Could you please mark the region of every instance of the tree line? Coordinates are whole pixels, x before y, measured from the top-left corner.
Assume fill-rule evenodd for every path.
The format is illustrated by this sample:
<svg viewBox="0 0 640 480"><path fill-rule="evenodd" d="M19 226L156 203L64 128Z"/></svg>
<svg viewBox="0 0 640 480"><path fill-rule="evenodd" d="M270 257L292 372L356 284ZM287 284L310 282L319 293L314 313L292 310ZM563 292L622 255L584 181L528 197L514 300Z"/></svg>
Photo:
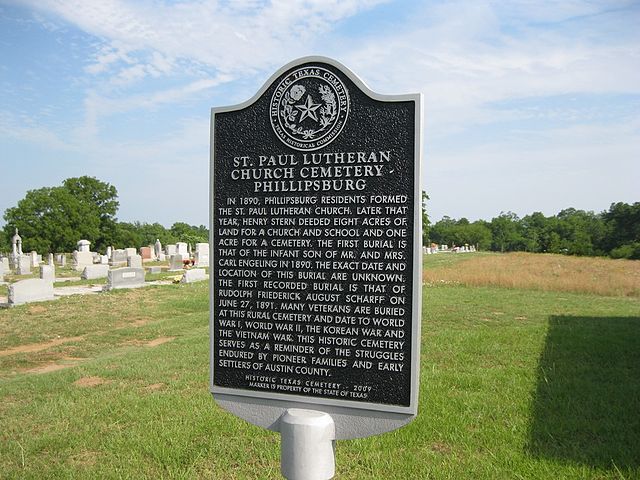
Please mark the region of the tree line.
<svg viewBox="0 0 640 480"><path fill-rule="evenodd" d="M209 233L206 225L194 226L178 221L168 228L158 223L120 222L116 216L119 206L117 188L90 176L65 179L60 186L42 188L28 191L15 207L8 208L4 214L5 225L0 232L0 252L11 252L11 239L17 227L23 240L23 251L54 252L69 252L76 249L77 241L83 239L91 240L93 251L105 251L108 245L116 248L135 247L154 244L157 238L165 245L180 241L190 243L207 242ZM569 208L549 217L537 211L522 218L511 212L502 213L490 221L480 220L472 222L465 218L455 219L446 216L432 224L427 213L428 194L422 193L423 244L428 245L432 243L454 246L475 245L478 249L503 252L518 251L640 259L640 202L629 204L621 202L613 203L607 211L597 213Z"/></svg>
<svg viewBox="0 0 640 480"><path fill-rule="evenodd" d="M423 217L423 240L427 246L431 243L446 244L450 246L475 245L478 249L501 252L523 251L537 253L558 253L583 256L607 256L615 258L640 259L640 201L630 204L620 202L611 204L609 210L598 213L570 208L560 211L557 215L547 216L538 211L520 218L512 212L503 212L489 221L481 220L470 222L467 218L454 219L446 216L433 224ZM428 198L423 195L423 205Z"/></svg>
<svg viewBox="0 0 640 480"><path fill-rule="evenodd" d="M154 244L157 238L165 245L180 241L193 244L200 242L208 242L208 229L204 226L194 226L181 222L176 222L169 229L158 223L151 224L138 222L131 223L118 221L116 216L119 206L117 190L114 186L89 176L65 179L60 186L42 188L28 191L15 207L8 208L4 213L5 224L0 233L0 252L11 252L11 240L17 227L23 242L23 251L54 252L70 252L75 250L80 239L90 240L92 250L104 252L109 245L116 248L137 247Z"/></svg>

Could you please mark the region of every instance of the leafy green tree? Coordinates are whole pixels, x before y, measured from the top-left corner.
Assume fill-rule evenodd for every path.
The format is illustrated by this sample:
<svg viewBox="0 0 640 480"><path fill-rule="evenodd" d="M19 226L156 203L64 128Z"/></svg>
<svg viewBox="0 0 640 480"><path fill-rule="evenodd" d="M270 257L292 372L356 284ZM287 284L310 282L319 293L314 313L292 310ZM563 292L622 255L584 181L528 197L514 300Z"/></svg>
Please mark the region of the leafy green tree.
<svg viewBox="0 0 640 480"><path fill-rule="evenodd" d="M602 250L606 252L611 252L612 256L615 249L617 258L632 258L627 256L619 257L624 252L630 254L633 250L633 245L640 242L640 201L630 205L622 202L618 202L611 205L608 211L603 213L603 218L605 225L606 235L602 242ZM619 249L628 245L628 248Z"/></svg>
<svg viewBox="0 0 640 480"><path fill-rule="evenodd" d="M430 199L428 195L425 191L422 191L421 205L422 205L421 213L422 231L422 245L425 246L429 245L430 241L430 221L429 217L427 213L427 201Z"/></svg>
<svg viewBox="0 0 640 480"><path fill-rule="evenodd" d="M514 212L502 212L499 216L492 219L490 224L493 240L492 249L500 252L524 250L524 239L520 231L519 218Z"/></svg>
<svg viewBox="0 0 640 480"><path fill-rule="evenodd" d="M98 218L99 224L99 232L97 236L93 238L93 244L96 249L103 250L112 243L116 227L116 216L119 206L116 187L101 181L93 177L85 176L63 180L63 185L78 201L81 205L90 207L93 211L93 216Z"/></svg>
<svg viewBox="0 0 640 480"><path fill-rule="evenodd" d="M69 252L76 248L77 240L84 239L91 241L94 248L106 248L105 233L107 228L115 226L111 224L117 210L117 193L115 188L94 178L88 177L66 179L60 187L46 187L29 191L16 207L9 208L4 212L5 225L3 230L6 238L11 238L18 227L24 243L23 251L36 250L40 252Z"/></svg>

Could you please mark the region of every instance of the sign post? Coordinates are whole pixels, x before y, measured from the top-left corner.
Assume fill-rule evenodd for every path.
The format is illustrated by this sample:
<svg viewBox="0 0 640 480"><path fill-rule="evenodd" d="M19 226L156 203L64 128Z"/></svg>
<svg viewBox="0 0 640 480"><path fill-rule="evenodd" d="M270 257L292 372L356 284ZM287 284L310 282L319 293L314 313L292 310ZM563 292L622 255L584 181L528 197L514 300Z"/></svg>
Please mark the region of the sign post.
<svg viewBox="0 0 640 480"><path fill-rule="evenodd" d="M282 433L282 472L289 479L327 479L333 476L333 441L379 434L404 426L416 416L418 405L421 292L421 217L420 212L421 96L417 94L390 96L372 93L357 76L336 61L325 57L306 57L287 64L272 76L253 98L237 106L212 108L210 213L211 289L211 391L221 407L254 424Z"/></svg>

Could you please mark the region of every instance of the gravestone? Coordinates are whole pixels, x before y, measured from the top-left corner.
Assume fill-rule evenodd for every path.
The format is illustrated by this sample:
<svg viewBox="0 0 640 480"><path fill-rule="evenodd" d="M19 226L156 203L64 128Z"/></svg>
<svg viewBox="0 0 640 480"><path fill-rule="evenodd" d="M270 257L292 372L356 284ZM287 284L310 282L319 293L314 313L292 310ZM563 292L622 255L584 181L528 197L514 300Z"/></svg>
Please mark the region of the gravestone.
<svg viewBox="0 0 640 480"><path fill-rule="evenodd" d="M160 261L164 261L164 254L163 254L161 242L157 239L154 245L154 252L156 260Z"/></svg>
<svg viewBox="0 0 640 480"><path fill-rule="evenodd" d="M170 272L174 272L181 271L184 269L183 259L182 255L176 254L170 256L169 267L168 271Z"/></svg>
<svg viewBox="0 0 640 480"><path fill-rule="evenodd" d="M127 258L127 266L131 268L142 268L143 264L142 258L140 255L134 254L136 255L132 255Z"/></svg>
<svg viewBox="0 0 640 480"><path fill-rule="evenodd" d="M247 103L212 109L211 192L211 390L220 406L254 424L282 433L283 474L297 469L292 453L297 421L314 431L313 418L330 419L321 430L329 444L311 445L310 450L332 455L331 440L363 437L396 429L412 421L418 410L421 286L421 213L420 209L421 95L384 96L370 91L359 78L336 61L322 57L306 57L282 67ZM328 471L315 478L331 478Z"/></svg>
<svg viewBox="0 0 640 480"><path fill-rule="evenodd" d="M199 268L195 268L186 270L181 280L181 283L193 283L201 281L208 280L208 276L205 269Z"/></svg>
<svg viewBox="0 0 640 480"><path fill-rule="evenodd" d="M107 284L104 288L105 291L116 289L133 288L143 287L145 284L145 274L144 269L138 268L122 267L124 268L113 269L108 272Z"/></svg>
<svg viewBox="0 0 640 480"><path fill-rule="evenodd" d="M15 260L16 262L16 271L15 271L17 275L27 275L31 274L31 255L18 255Z"/></svg>
<svg viewBox="0 0 640 480"><path fill-rule="evenodd" d="M55 280L55 267L52 265L43 265L41 266L40 267L40 279L53 283Z"/></svg>
<svg viewBox="0 0 640 480"><path fill-rule="evenodd" d="M188 247L187 243L182 242L178 242L176 245L176 254L182 255L183 259L186 259L190 258Z"/></svg>
<svg viewBox="0 0 640 480"><path fill-rule="evenodd" d="M152 267L148 267L147 270L149 274L157 274L162 273L162 267L160 266L150 266Z"/></svg>
<svg viewBox="0 0 640 480"><path fill-rule="evenodd" d="M167 257L168 256L175 255L177 252L177 248L175 244L167 244L165 248Z"/></svg>
<svg viewBox="0 0 640 480"><path fill-rule="evenodd" d="M129 247L131 248L126 248L124 249L127 255L127 257L135 255L137 255L137 250L134 248L133 248Z"/></svg>
<svg viewBox="0 0 640 480"><path fill-rule="evenodd" d="M150 260L152 259L153 249L150 247L141 247L140 251L140 255L143 261L144 260Z"/></svg>
<svg viewBox="0 0 640 480"><path fill-rule="evenodd" d="M4 281L4 277L5 271L6 271L4 262L0 262L0 283L3 283Z"/></svg>
<svg viewBox="0 0 640 480"><path fill-rule="evenodd" d="M8 288L8 301L9 305L18 305L33 302L55 300L52 282L40 279L26 279L11 284Z"/></svg>
<svg viewBox="0 0 640 480"><path fill-rule="evenodd" d="M54 257L53 253L49 253L48 258L48 265L53 266L54 266Z"/></svg>
<svg viewBox="0 0 640 480"><path fill-rule="evenodd" d="M113 266L122 266L127 265L127 254L126 250L120 249L116 249L118 250L113 250L112 253L110 263Z"/></svg>
<svg viewBox="0 0 640 480"><path fill-rule="evenodd" d="M87 251L74 251L72 255L73 261L73 268L77 271L83 271L86 266L93 265L94 261L94 256L93 252Z"/></svg>
<svg viewBox="0 0 640 480"><path fill-rule="evenodd" d="M30 253L31 267L34 268L38 267L39 263L39 257L36 251L31 251Z"/></svg>
<svg viewBox="0 0 640 480"><path fill-rule="evenodd" d="M91 280L104 278L108 276L109 270L109 265L97 264L89 265L84 268L81 277L84 280Z"/></svg>
<svg viewBox="0 0 640 480"><path fill-rule="evenodd" d="M195 247L196 251L195 250L194 265L197 267L209 267L209 243L197 243Z"/></svg>
<svg viewBox="0 0 640 480"><path fill-rule="evenodd" d="M9 273L10 269L9 258L7 257L3 257L0 259L0 263L2 263L4 270L5 273Z"/></svg>
<svg viewBox="0 0 640 480"><path fill-rule="evenodd" d="M90 252L90 243L88 240L82 239L77 242L77 251L80 252Z"/></svg>

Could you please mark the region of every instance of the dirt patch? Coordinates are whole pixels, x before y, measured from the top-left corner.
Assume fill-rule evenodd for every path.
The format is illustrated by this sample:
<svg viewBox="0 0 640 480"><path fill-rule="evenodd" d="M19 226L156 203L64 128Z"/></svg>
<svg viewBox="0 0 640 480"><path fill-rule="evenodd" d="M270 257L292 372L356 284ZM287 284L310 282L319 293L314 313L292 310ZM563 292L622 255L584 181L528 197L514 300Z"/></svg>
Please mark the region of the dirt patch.
<svg viewBox="0 0 640 480"><path fill-rule="evenodd" d="M55 339L48 342L44 342L40 343L23 345L15 347L10 348L5 350L0 350L0 357L23 353L30 353L37 352L66 343L71 342L83 340L85 336L78 336L76 337L67 337Z"/></svg>
<svg viewBox="0 0 640 480"><path fill-rule="evenodd" d="M91 467L95 465L101 453L94 451L82 451L70 457L71 463L77 467Z"/></svg>
<svg viewBox="0 0 640 480"><path fill-rule="evenodd" d="M155 347L171 341L175 339L177 337L160 337L146 343L145 346L150 347Z"/></svg>
<svg viewBox="0 0 640 480"><path fill-rule="evenodd" d="M163 383L157 383L155 384L147 385L146 390L151 391L157 391L163 389L166 385Z"/></svg>
<svg viewBox="0 0 640 480"><path fill-rule="evenodd" d="M63 364L51 363L23 371L26 373L36 374L40 374L52 372L75 366L75 364Z"/></svg>
<svg viewBox="0 0 640 480"><path fill-rule="evenodd" d="M93 387L98 386L104 384L110 383L111 382L100 377L94 376L84 377L79 379L73 383L76 386L82 388Z"/></svg>
<svg viewBox="0 0 640 480"><path fill-rule="evenodd" d="M31 306L28 308L28 312L31 314L33 314L42 313L47 311L47 308L43 306L37 305L39 306Z"/></svg>
<svg viewBox="0 0 640 480"><path fill-rule="evenodd" d="M436 442L430 445L430 449L435 452L443 454L447 454L451 453L451 447L448 445L444 443L438 442Z"/></svg>

